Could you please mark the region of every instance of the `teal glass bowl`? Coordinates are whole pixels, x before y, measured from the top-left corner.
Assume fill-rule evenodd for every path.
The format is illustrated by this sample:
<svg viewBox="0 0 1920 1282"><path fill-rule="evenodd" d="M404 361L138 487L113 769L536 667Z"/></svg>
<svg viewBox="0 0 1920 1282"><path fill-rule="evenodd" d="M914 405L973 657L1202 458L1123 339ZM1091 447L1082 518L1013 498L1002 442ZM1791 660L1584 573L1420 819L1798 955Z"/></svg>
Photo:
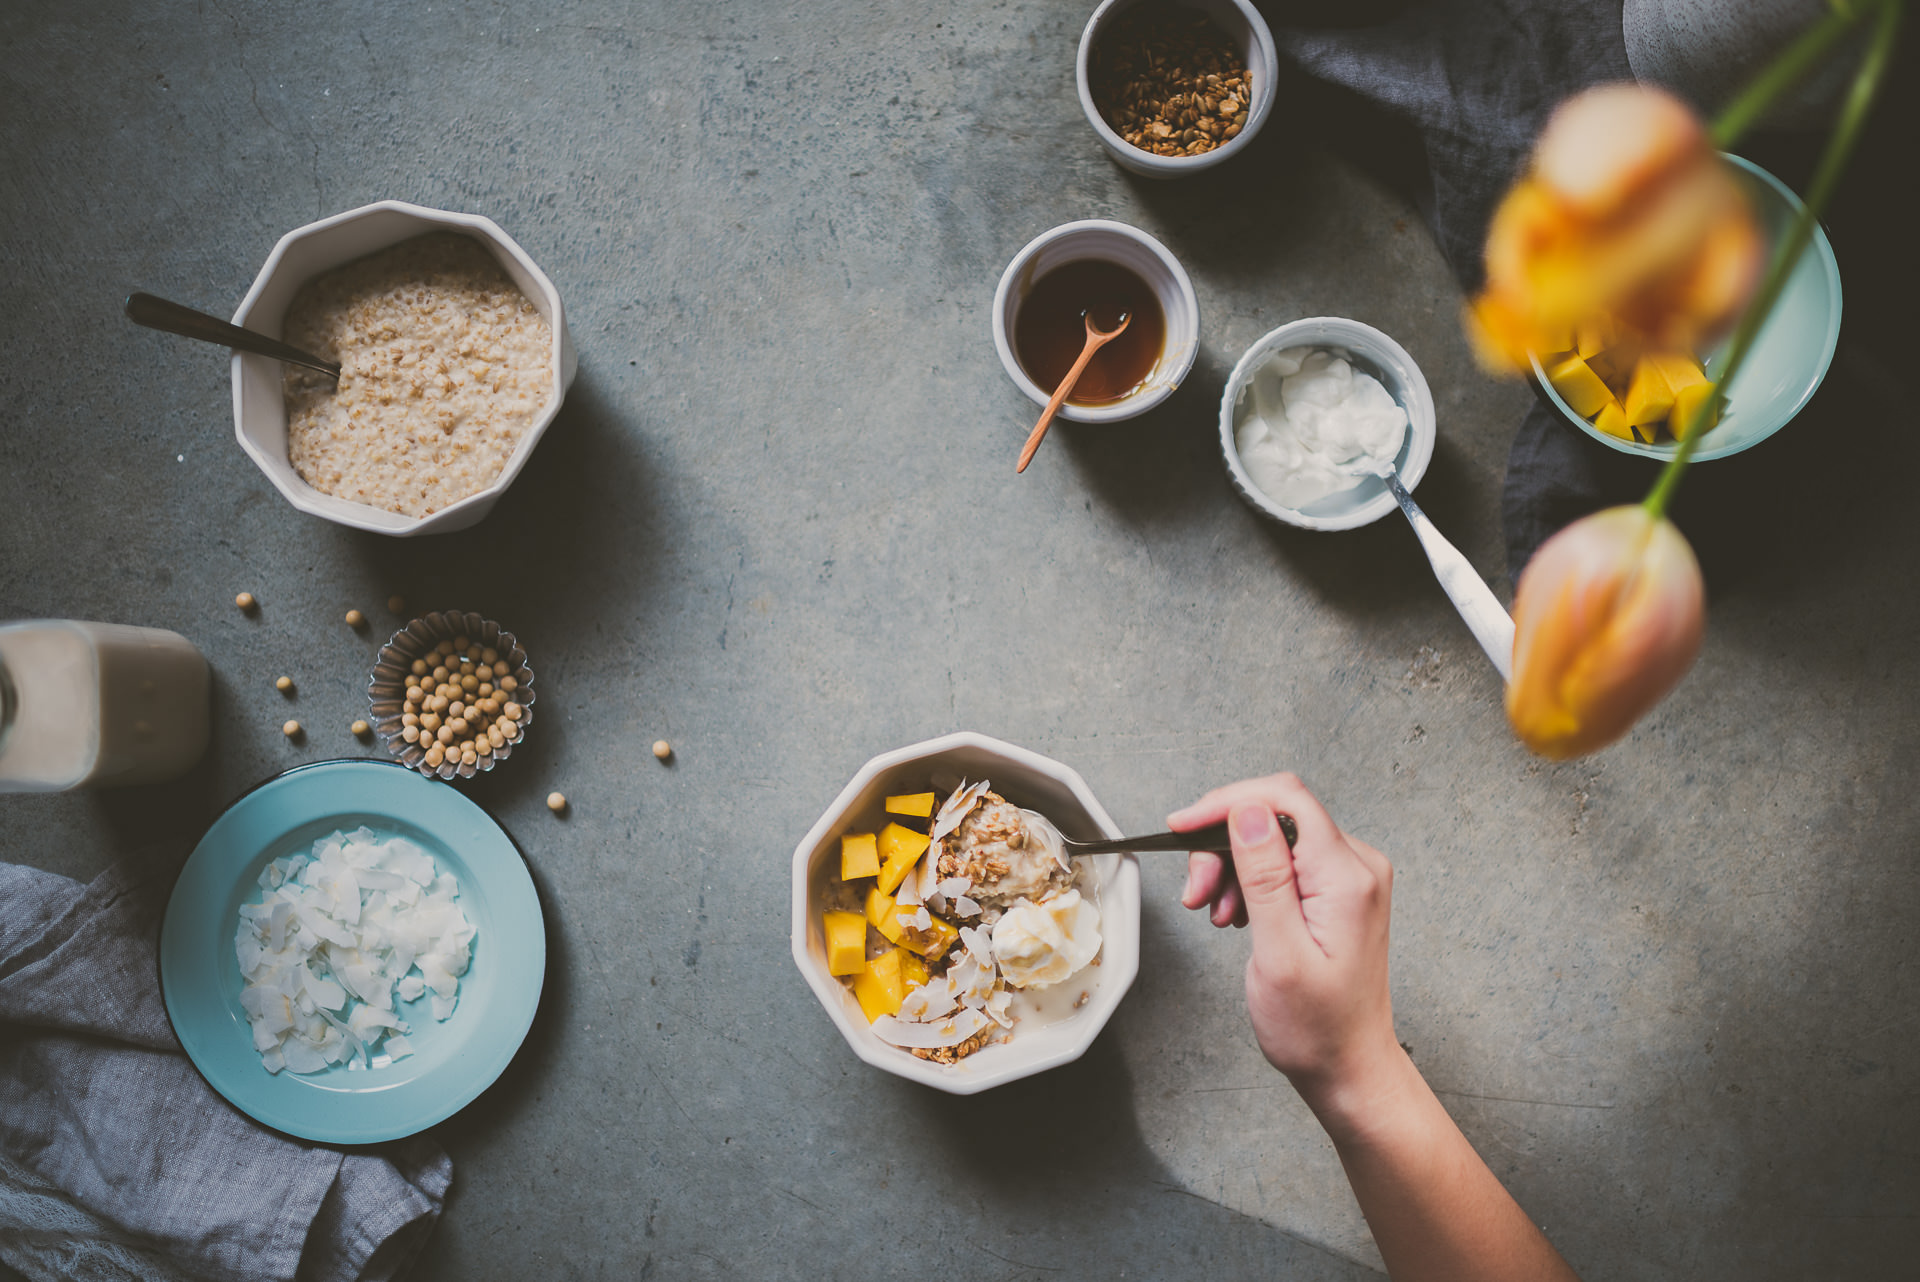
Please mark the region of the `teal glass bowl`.
<svg viewBox="0 0 1920 1282"><path fill-rule="evenodd" d="M366 1144L402 1138L440 1122L471 1102L503 1073L529 1031L541 996L546 958L545 928L533 880L516 846L493 817L450 785L423 777L397 763L343 759L297 767L269 780L237 800L209 829L185 864L167 905L160 936L160 979L167 1012L184 1050L209 1084L242 1112L285 1135L331 1144ZM263 1066L239 999L243 984L234 945L240 905L260 901L259 873L273 858L310 851L317 838L364 825L380 834L404 836L422 847L459 880L459 904L476 928L471 962L449 1020L435 1022L424 999L397 1006L410 1025L414 1055L392 1061L376 1053L371 1067L336 1065L314 1074L269 1073Z"/></svg>
<svg viewBox="0 0 1920 1282"><path fill-rule="evenodd" d="M1826 233L1816 224L1810 243L1802 253L1778 301L1741 370L1727 390L1727 407L1720 422L1701 437L1692 460L1705 461L1743 452L1776 433L1802 410L1824 378L1836 349L1842 314L1841 283L1836 259ZM1770 251L1784 238L1803 207L1800 198L1780 180L1741 156L1723 155L1743 180ZM1617 451L1662 461L1672 458L1679 444L1670 440L1649 444L1625 441L1602 432L1571 408L1548 381L1536 356L1531 364L1539 389L1567 419L1593 439ZM1703 366L1716 381L1726 361L1725 342L1707 354Z"/></svg>

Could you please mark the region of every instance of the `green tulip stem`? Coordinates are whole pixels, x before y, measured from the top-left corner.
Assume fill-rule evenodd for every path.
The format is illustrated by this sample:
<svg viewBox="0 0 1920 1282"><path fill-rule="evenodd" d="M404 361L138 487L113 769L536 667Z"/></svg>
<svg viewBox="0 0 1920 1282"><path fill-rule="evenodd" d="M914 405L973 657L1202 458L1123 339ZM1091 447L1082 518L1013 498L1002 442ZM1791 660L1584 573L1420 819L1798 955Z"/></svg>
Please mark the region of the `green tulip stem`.
<svg viewBox="0 0 1920 1282"><path fill-rule="evenodd" d="M1884 79L1897 36L1904 0L1883 0L1878 5L1862 4L1823 20L1783 53L1728 110L1714 129L1715 138L1737 133L1771 105L1772 98L1791 86L1811 65L1810 59L1827 49L1837 34L1815 45L1813 39L1839 20L1843 31L1871 12L1878 21L1797 218L1779 248L1758 293L1736 327L1714 393L1695 411L1682 440L1642 505L1657 519L1663 517L1698 443L1767 320L1846 167ZM1813 55L1803 52L1809 45L1816 47Z"/></svg>
<svg viewBox="0 0 1920 1282"><path fill-rule="evenodd" d="M1867 0L1851 3L1846 0L1830 0L1828 14L1805 30L1723 109L1710 130L1716 147L1729 151L1750 127L1764 117L1782 95L1804 80L1825 59L1834 46L1871 14L1890 5L1884 0Z"/></svg>

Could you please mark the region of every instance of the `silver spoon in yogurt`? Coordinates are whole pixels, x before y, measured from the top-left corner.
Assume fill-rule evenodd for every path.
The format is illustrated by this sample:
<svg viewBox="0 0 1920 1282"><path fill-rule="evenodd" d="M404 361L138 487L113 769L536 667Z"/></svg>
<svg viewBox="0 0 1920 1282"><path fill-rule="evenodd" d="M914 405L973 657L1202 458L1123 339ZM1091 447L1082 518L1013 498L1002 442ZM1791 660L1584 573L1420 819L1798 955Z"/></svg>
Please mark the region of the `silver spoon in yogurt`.
<svg viewBox="0 0 1920 1282"><path fill-rule="evenodd" d="M315 370L337 380L341 373L341 366L264 335L238 327L216 317L146 293L136 292L129 296L125 305L126 316L144 326L264 356Z"/></svg>

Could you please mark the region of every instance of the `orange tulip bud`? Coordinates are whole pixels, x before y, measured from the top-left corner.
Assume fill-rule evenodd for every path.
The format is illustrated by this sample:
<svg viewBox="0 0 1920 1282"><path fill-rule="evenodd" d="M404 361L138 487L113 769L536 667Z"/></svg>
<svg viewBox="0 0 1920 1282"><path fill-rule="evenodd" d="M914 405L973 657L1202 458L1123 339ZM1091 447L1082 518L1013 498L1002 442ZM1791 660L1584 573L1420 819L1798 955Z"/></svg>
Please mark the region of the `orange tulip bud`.
<svg viewBox="0 0 1920 1282"><path fill-rule="evenodd" d="M1537 754L1563 760L1596 750L1621 737L1680 681L1699 651L1704 629L1704 588L1699 566L1687 541L1669 521L1635 505L1608 509L1575 522L1544 543L1521 574L1514 603L1515 636L1512 678L1506 693L1507 714L1518 736Z"/></svg>
<svg viewBox="0 0 1920 1282"><path fill-rule="evenodd" d="M1595 317L1612 317L1664 350L1695 351L1738 312L1758 280L1764 245L1747 198L1692 111L1666 91L1632 84L1611 84L1585 91L1559 106L1535 145L1529 171L1508 193L1491 221L1485 255L1487 285L1466 310L1467 329L1484 364L1497 373L1524 370L1528 353L1556 351L1554 336Z"/></svg>

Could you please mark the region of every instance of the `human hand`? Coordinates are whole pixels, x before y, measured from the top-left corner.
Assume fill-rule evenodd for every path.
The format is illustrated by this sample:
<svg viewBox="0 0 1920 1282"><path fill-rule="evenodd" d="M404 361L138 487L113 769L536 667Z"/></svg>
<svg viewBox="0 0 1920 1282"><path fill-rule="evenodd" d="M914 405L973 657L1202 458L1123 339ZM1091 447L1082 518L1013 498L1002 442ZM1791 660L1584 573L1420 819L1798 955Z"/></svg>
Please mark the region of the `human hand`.
<svg viewBox="0 0 1920 1282"><path fill-rule="evenodd" d="M1245 976L1249 1014L1262 1051L1314 1104L1331 1089L1356 1082L1398 1057L1388 987L1388 945L1392 868L1382 853L1342 832L1296 776L1281 774L1224 786L1168 818L1169 828L1180 833L1228 819L1234 860L1230 869L1214 853L1192 853L1183 906L1194 909L1209 906L1215 926L1251 925L1253 950ZM1290 851L1275 817L1282 813L1294 817L1299 839Z"/></svg>

